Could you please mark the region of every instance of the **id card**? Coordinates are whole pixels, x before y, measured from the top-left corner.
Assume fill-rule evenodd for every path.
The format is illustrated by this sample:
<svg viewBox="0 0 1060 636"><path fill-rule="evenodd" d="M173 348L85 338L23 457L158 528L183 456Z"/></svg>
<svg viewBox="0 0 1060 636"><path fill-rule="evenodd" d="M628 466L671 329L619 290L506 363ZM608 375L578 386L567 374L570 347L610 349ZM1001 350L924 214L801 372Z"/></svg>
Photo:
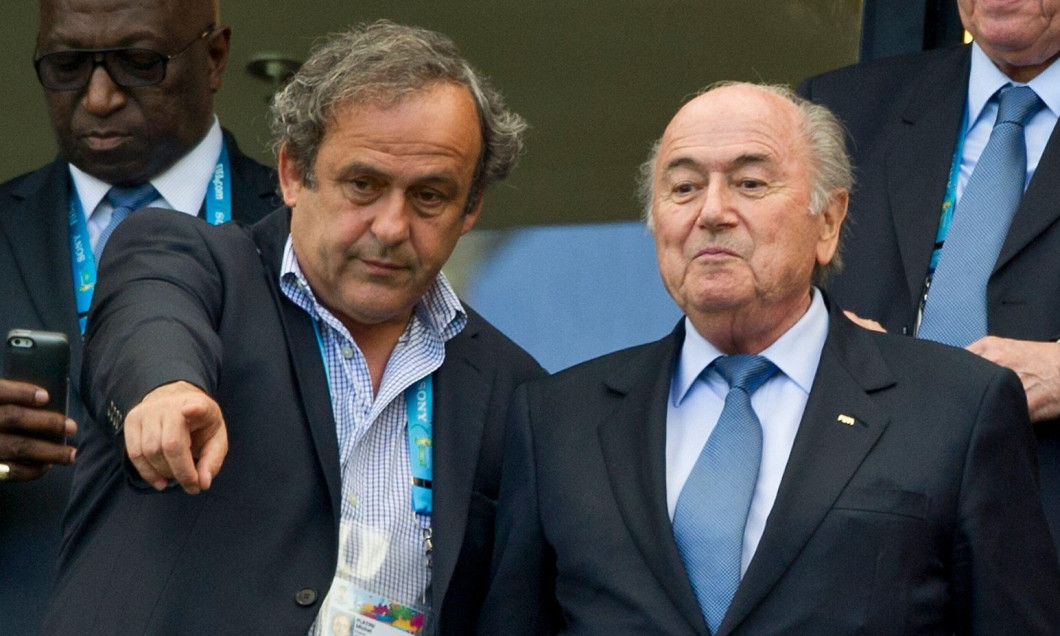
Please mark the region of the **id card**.
<svg viewBox="0 0 1060 636"><path fill-rule="evenodd" d="M421 634L431 612L389 600L384 597L355 587L343 581L336 580L327 601L323 634L327 636L404 636Z"/></svg>

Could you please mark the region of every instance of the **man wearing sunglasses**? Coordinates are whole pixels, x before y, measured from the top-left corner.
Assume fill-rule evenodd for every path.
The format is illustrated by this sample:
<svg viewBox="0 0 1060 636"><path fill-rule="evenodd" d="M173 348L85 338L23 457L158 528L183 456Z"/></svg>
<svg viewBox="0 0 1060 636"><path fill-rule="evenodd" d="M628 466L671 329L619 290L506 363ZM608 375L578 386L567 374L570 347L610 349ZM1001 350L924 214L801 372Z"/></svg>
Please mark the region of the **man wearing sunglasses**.
<svg viewBox="0 0 1060 636"><path fill-rule="evenodd" d="M219 89L229 50L230 27L220 25L218 0L143 0L133 3L111 0L40 0L39 30L33 59L59 149L59 157L49 165L0 186L0 337L14 327L66 332L72 347L69 419L40 410L35 387L0 381L0 633L37 633L58 552L62 517L71 483L71 469L48 470L52 465L73 463L76 429L90 427L80 397L81 334L94 287L97 260L114 226L130 211L149 206L171 208L218 223L232 218L252 223L276 207L274 172L241 154L232 137L221 130L214 113L213 94ZM75 512L66 527L76 527L80 520Z"/></svg>

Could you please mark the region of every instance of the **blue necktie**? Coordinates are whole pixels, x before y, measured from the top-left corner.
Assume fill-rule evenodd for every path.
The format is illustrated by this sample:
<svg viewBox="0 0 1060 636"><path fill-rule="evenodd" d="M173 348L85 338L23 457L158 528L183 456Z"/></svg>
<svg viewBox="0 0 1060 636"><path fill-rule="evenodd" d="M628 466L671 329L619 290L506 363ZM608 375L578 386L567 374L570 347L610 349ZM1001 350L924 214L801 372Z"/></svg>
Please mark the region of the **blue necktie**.
<svg viewBox="0 0 1060 636"><path fill-rule="evenodd" d="M132 187L113 187L108 191L106 198L113 208L109 222L100 235L93 251L97 262L102 254L105 245L113 231L129 214L146 206L159 197L156 190L149 182L141 185Z"/></svg>
<svg viewBox="0 0 1060 636"><path fill-rule="evenodd" d="M750 403L750 395L779 370L768 360L760 356L741 354L717 358L712 365L730 385L722 412L679 496L674 514L673 531L685 568L711 632L716 633L740 582L744 530L761 463L762 445L761 424Z"/></svg>
<svg viewBox="0 0 1060 636"><path fill-rule="evenodd" d="M1024 191L1027 169L1024 124L1043 104L1031 87L1001 88L998 115L989 139L970 177L955 211L929 288L918 337L963 347L987 335L987 313L986 296L987 284Z"/></svg>

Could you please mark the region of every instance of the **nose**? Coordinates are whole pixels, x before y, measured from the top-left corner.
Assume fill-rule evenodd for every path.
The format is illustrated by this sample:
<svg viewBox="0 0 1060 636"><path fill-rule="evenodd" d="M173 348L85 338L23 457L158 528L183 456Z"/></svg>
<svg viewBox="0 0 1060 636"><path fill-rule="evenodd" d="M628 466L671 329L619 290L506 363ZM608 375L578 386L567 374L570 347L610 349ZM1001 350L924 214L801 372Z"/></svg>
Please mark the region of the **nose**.
<svg viewBox="0 0 1060 636"><path fill-rule="evenodd" d="M409 233L409 216L412 212L404 194L398 190L393 190L379 202L377 211L372 221L371 228L372 233L383 245L388 247L397 245L408 239Z"/></svg>
<svg viewBox="0 0 1060 636"><path fill-rule="evenodd" d="M97 117L105 117L122 108L126 103L127 97L123 89L115 84L104 66L100 64L94 68L88 84L85 88L81 103L85 111Z"/></svg>
<svg viewBox="0 0 1060 636"><path fill-rule="evenodd" d="M713 229L718 229L732 226L736 224L737 218L733 204L733 195L727 182L723 179L712 179L708 184L702 197L697 222L702 227Z"/></svg>

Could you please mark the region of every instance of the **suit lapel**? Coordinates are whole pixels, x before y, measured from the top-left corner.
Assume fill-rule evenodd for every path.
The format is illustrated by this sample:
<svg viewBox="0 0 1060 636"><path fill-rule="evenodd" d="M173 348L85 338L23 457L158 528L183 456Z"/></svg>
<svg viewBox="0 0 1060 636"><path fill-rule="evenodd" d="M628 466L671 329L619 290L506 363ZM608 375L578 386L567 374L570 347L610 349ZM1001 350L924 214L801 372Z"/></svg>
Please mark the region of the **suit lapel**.
<svg viewBox="0 0 1060 636"><path fill-rule="evenodd" d="M82 347L77 320L73 289L68 222L70 191L70 180L66 162L56 161L28 177L12 194L15 201L0 217L0 230L6 236L28 296L44 329L70 334L72 395L79 395L79 372L82 356Z"/></svg>
<svg viewBox="0 0 1060 636"><path fill-rule="evenodd" d="M888 424L890 415L870 398L870 393L893 385L895 381L868 333L853 325L834 306L830 316L830 329L806 408L776 498L757 549L717 636L731 633L763 600L797 557ZM853 417L854 425L840 421L841 416Z"/></svg>
<svg viewBox="0 0 1060 636"><path fill-rule="evenodd" d="M616 503L631 536L658 582L670 597L679 612L696 632L706 634L707 628L675 543L667 508L665 476L665 448L667 402L676 356L684 339L683 319L671 335L655 343L629 364L616 370L605 382L615 395L615 409L606 415L598 430L604 461Z"/></svg>
<svg viewBox="0 0 1060 636"><path fill-rule="evenodd" d="M955 146L965 107L971 48L965 46L946 56L928 63L910 100L894 130L893 141L887 148L886 189L911 301L915 306L918 302L933 248Z"/></svg>
<svg viewBox="0 0 1060 636"><path fill-rule="evenodd" d="M434 443L434 509L432 517L434 544L432 598L435 612L441 607L464 542L470 499L479 462L482 438L490 400L491 377L494 372L489 352L476 351L481 347L475 336L477 328L472 320L463 331L447 343L445 362L434 375L435 406Z"/></svg>
<svg viewBox="0 0 1060 636"><path fill-rule="evenodd" d="M275 212L253 227L253 235L263 262L269 286L276 304L286 337L286 343L293 367L292 372L297 383L303 406L330 497L336 529L339 525L341 508L341 472L336 427L332 411L328 384L318 342L312 321L308 314L289 300L278 287L283 250L289 232L290 210L284 209Z"/></svg>
<svg viewBox="0 0 1060 636"><path fill-rule="evenodd" d="M996 271L1019 253L1042 232L1060 218L1060 206L1057 196L1055 175L1060 174L1060 126L1055 126L1035 172L1035 176L1030 183L1013 220L994 269Z"/></svg>

